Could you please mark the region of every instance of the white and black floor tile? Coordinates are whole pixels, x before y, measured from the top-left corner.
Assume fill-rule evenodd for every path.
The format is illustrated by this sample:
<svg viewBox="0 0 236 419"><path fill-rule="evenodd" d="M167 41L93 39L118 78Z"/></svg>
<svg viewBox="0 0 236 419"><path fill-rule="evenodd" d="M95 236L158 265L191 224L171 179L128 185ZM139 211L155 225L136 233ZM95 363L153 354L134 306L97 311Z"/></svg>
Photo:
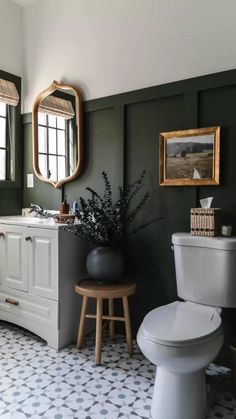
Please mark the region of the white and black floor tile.
<svg viewBox="0 0 236 419"><path fill-rule="evenodd" d="M126 347L123 336L118 337L115 342L111 342L108 338L104 338L102 356L103 365L94 366L94 338L90 337L86 339L85 347L80 351L72 345L58 352L50 348L39 338L27 331L0 321L0 419L23 419L27 418L40 419L68 419L143 419L150 418L150 410L155 372L155 367L145 360L134 342L134 355L130 358L126 351ZM215 365L211 364L207 371L207 375L217 377L219 384L215 401L208 416L208 419L236 419L236 401L226 386L229 381L229 370Z"/></svg>

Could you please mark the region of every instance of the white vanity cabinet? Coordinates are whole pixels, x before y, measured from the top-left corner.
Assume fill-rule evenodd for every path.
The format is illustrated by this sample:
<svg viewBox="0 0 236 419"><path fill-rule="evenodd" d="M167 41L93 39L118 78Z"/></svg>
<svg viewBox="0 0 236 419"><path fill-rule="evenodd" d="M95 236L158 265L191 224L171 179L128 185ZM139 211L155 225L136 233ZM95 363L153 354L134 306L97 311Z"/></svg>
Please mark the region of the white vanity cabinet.
<svg viewBox="0 0 236 419"><path fill-rule="evenodd" d="M28 329L37 334L47 341L48 345L54 348L59 349L75 340L78 326L81 300L74 291L74 285L85 272L85 259L88 251L84 243L73 235L65 231L61 225L52 223L43 222L39 219L33 219L20 217L0 217L0 319L12 322Z"/></svg>

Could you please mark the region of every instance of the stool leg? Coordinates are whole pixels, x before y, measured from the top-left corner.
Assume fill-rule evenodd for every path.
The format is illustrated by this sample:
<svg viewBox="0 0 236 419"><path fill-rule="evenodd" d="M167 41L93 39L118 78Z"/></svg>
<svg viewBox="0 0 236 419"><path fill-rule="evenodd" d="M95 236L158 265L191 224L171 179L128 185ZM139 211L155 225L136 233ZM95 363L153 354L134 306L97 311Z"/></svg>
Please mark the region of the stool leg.
<svg viewBox="0 0 236 419"><path fill-rule="evenodd" d="M114 340L115 336L114 321L115 320L110 320L109 323L109 328L110 336L111 340ZM109 316L114 316L114 300L111 298L109 298Z"/></svg>
<svg viewBox="0 0 236 419"><path fill-rule="evenodd" d="M127 349L130 356L132 353L132 340L131 327L129 311L128 297L126 296L122 298L123 300L123 306L125 322L125 326L127 345Z"/></svg>
<svg viewBox="0 0 236 419"><path fill-rule="evenodd" d="M85 317L87 309L88 302L88 298L87 296L83 296L82 306L81 311L79 328L77 342L77 347L78 349L81 348L83 341L85 327L85 323L86 319Z"/></svg>
<svg viewBox="0 0 236 419"><path fill-rule="evenodd" d="M103 306L103 299L99 298L97 298L97 302L96 319L96 340L95 357L95 361L96 365L101 364L101 355L102 335L102 326Z"/></svg>

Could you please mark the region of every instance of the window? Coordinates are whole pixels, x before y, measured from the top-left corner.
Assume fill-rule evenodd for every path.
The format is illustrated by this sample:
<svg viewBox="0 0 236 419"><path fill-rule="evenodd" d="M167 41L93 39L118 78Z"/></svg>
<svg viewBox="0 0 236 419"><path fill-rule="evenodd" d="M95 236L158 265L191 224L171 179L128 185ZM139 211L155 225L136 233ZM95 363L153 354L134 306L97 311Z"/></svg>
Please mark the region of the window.
<svg viewBox="0 0 236 419"><path fill-rule="evenodd" d="M66 147L67 142L66 139L68 138L70 129L70 121L61 116L57 116L40 112L38 114L38 131L39 165L42 176L54 181L67 177L70 169L67 166L67 157L68 151Z"/></svg>
<svg viewBox="0 0 236 419"><path fill-rule="evenodd" d="M0 103L0 180L7 180L9 177L8 163L9 147L8 134L7 136L8 129L7 131L8 123L8 107L5 103L1 102Z"/></svg>
<svg viewBox="0 0 236 419"><path fill-rule="evenodd" d="M0 181L10 181L14 180L14 173L13 160L14 154L12 138L15 129L13 126L13 119L15 122L15 108L19 102L19 95L13 82L0 78Z"/></svg>

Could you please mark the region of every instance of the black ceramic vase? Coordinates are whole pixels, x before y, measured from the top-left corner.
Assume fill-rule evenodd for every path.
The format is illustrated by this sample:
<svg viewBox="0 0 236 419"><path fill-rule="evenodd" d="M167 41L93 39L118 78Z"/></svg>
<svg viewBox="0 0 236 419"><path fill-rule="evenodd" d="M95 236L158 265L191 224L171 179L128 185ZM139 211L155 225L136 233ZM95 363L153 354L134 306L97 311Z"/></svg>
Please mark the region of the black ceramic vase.
<svg viewBox="0 0 236 419"><path fill-rule="evenodd" d="M117 249L110 247L97 247L90 252L87 257L87 270L90 276L99 281L106 284L115 282L121 278L124 270L124 258L121 252Z"/></svg>

